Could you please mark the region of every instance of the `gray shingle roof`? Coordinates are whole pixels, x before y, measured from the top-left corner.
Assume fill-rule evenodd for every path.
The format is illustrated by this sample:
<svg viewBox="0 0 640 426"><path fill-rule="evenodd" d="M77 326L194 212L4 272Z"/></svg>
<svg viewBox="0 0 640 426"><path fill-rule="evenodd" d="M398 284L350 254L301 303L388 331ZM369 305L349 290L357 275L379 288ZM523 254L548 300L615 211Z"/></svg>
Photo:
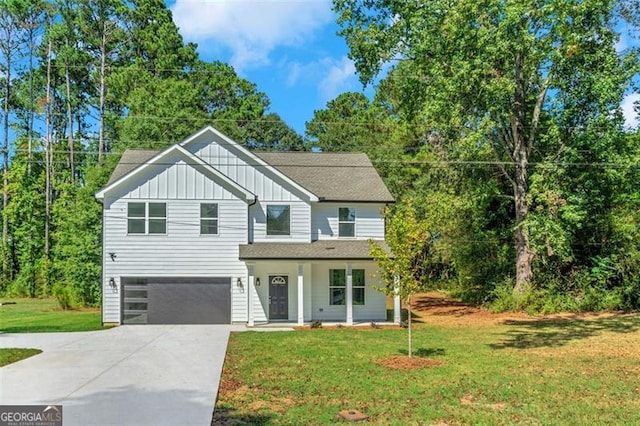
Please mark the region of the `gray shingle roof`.
<svg viewBox="0 0 640 426"><path fill-rule="evenodd" d="M393 198L367 156L361 153L254 152L254 154L315 195L322 201L380 202L387 203L395 202ZM111 184L152 158L160 152L155 150L125 150L107 185Z"/></svg>
<svg viewBox="0 0 640 426"><path fill-rule="evenodd" d="M301 259L330 260L372 260L370 254L370 246L367 240L320 240L309 243L258 243L239 245L239 260L270 260ZM388 247L384 241L377 241L384 249L388 251Z"/></svg>
<svg viewBox="0 0 640 426"><path fill-rule="evenodd" d="M360 153L322 153L300 152L255 152L256 155L317 196L325 201L393 202L394 200L366 154Z"/></svg>
<svg viewBox="0 0 640 426"><path fill-rule="evenodd" d="M155 150L127 149L122 155L107 184L108 185L126 175L158 154L161 151Z"/></svg>

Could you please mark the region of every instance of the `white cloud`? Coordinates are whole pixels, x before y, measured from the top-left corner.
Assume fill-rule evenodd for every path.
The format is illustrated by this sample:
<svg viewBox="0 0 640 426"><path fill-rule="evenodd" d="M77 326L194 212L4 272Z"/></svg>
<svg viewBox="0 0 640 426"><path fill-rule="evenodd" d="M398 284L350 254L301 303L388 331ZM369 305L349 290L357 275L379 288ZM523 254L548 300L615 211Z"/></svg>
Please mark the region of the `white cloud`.
<svg viewBox="0 0 640 426"><path fill-rule="evenodd" d="M177 0L171 9L175 21L186 40L198 42L201 48L214 47L223 47L232 50L231 64L238 69L255 67L270 64L269 54L275 49L282 46L300 46L318 30L334 20L330 0Z"/></svg>
<svg viewBox="0 0 640 426"><path fill-rule="evenodd" d="M621 106L622 109L626 127L632 129L638 128L640 124L639 116L640 114L640 93L633 93L626 96L623 100Z"/></svg>
<svg viewBox="0 0 640 426"><path fill-rule="evenodd" d="M331 67L329 67L324 78L320 81L319 88L321 97L322 95L326 100L332 99L349 87L353 86L354 81L356 77L354 63L348 57L343 57L343 58L333 63Z"/></svg>
<svg viewBox="0 0 640 426"><path fill-rule="evenodd" d="M348 57L344 56L338 59L330 57L326 57L319 60L304 64L297 62L290 62L282 65L283 68L288 68L287 86L294 86L300 83L316 85L318 96L325 102L331 100L342 92L362 89L355 73L355 65Z"/></svg>

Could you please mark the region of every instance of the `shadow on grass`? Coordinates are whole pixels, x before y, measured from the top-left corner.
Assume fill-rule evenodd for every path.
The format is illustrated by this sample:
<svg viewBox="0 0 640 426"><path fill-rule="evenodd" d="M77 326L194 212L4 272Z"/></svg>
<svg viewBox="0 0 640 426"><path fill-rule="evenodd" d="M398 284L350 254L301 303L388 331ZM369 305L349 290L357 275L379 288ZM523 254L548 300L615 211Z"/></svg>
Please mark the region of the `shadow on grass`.
<svg viewBox="0 0 640 426"><path fill-rule="evenodd" d="M265 425L270 424L271 420L273 420L273 416L264 414L237 414L233 413L233 410L218 408L214 412L211 426L238 425Z"/></svg>
<svg viewBox="0 0 640 426"><path fill-rule="evenodd" d="M412 316L411 314L412 322L413 323L419 324L424 322L421 318L416 312L412 311ZM393 322L394 318L394 310L392 309L387 309L387 321L389 322ZM407 321L408 317L408 312L404 307L401 311L401 320L405 322Z"/></svg>
<svg viewBox="0 0 640 426"><path fill-rule="evenodd" d="M528 320L507 320L503 324L512 327L506 334L506 338L501 342L488 345L494 349L506 349L510 348L523 349L545 347L560 347L572 341L589 338L603 332L628 333L637 331L640 327L640 315L622 315L600 319L579 319L571 318Z"/></svg>
<svg viewBox="0 0 640 426"><path fill-rule="evenodd" d="M418 348L413 351L413 355L419 357L441 356L445 355L445 348ZM399 353L403 355L408 355L408 349L399 349Z"/></svg>

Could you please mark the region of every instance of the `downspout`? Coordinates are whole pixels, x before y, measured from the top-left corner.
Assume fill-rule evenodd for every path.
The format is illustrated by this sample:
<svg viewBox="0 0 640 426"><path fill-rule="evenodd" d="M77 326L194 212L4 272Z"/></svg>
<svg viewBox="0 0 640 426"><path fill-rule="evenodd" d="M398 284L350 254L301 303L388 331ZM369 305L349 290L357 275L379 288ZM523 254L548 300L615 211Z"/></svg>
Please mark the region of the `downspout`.
<svg viewBox="0 0 640 426"><path fill-rule="evenodd" d="M253 242L253 236L249 242L249 235L254 233L251 226L251 216L250 211L251 207L257 204L258 200L258 196L254 194L254 200L248 205L247 232L248 232L247 237L247 242L248 244ZM249 320L249 306L251 302L248 297L249 293L249 288L248 288L251 284L247 278L247 312L246 310L247 316L247 323ZM246 261L245 264L246 266Z"/></svg>
<svg viewBox="0 0 640 426"><path fill-rule="evenodd" d="M95 201L101 205L101 237L102 255L101 264L102 264L100 281L101 287L101 302L100 307L101 321L101 325L104 326L104 316L103 312L104 306L104 286L105 264L105 256L104 233L105 229L104 218L104 204L101 200L96 198Z"/></svg>

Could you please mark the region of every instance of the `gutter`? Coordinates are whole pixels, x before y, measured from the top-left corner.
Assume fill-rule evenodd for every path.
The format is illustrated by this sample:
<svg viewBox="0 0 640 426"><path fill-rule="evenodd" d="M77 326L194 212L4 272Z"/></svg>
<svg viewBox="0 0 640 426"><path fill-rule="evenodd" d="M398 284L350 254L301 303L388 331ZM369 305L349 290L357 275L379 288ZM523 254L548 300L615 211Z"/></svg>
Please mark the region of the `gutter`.
<svg viewBox="0 0 640 426"><path fill-rule="evenodd" d="M101 245L102 247L101 266L102 264L101 271L100 283L101 287L101 300L100 307L101 321L101 325L104 326L104 312L103 314L104 306L104 287L105 265L105 243L104 232L105 234L104 208L105 208L103 200L98 198L94 197L94 200L101 205Z"/></svg>

